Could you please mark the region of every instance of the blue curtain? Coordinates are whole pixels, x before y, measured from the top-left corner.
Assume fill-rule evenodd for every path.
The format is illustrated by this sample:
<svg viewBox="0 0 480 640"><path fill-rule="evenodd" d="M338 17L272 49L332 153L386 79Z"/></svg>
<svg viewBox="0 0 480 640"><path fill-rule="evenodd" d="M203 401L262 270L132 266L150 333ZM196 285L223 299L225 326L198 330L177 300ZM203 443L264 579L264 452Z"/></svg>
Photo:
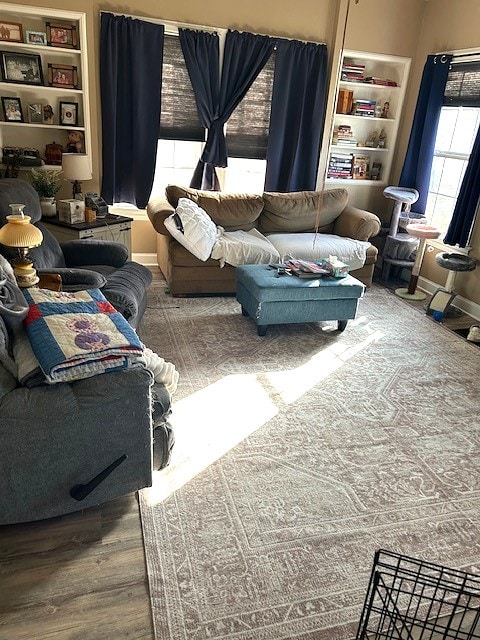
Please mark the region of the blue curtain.
<svg viewBox="0 0 480 640"><path fill-rule="evenodd" d="M268 145L265 190L284 192L306 190L314 190L316 185L319 155L324 127L327 81L327 50L326 45L280 40L277 47Z"/></svg>
<svg viewBox="0 0 480 640"><path fill-rule="evenodd" d="M103 147L103 165L102 196L108 203L127 202L142 208L146 206L153 186L160 119L164 26L106 13L101 13L100 68Z"/></svg>
<svg viewBox="0 0 480 640"><path fill-rule="evenodd" d="M453 56L449 55L434 56L429 55L425 64L420 87L408 146L399 182L399 186L416 189L419 193L419 199L412 206L412 211L423 214L425 213L431 171L433 160L435 142L438 126L450 64Z"/></svg>
<svg viewBox="0 0 480 640"><path fill-rule="evenodd" d="M250 33L233 31L228 30L226 38L223 61L220 91L213 118L209 124L206 144L199 163L195 171L191 184L197 188L220 189L215 172L215 167L227 167L227 147L223 127L252 84L268 60L275 46L275 40L266 36L261 36ZM189 73L192 66L190 58L192 48L187 51L186 62ZM195 88L196 80L194 75L190 75L196 97L199 90Z"/></svg>
<svg viewBox="0 0 480 640"><path fill-rule="evenodd" d="M480 127L479 127L470 157L460 189L450 224L446 235L443 242L450 245L458 245L464 248L468 243L480 197Z"/></svg>
<svg viewBox="0 0 480 640"><path fill-rule="evenodd" d="M201 123L206 129L210 129L216 115L219 101L219 39L217 34L185 29L179 29L179 37L187 68L195 96L197 108ZM220 190L220 185L213 165L199 161L189 186L199 189Z"/></svg>

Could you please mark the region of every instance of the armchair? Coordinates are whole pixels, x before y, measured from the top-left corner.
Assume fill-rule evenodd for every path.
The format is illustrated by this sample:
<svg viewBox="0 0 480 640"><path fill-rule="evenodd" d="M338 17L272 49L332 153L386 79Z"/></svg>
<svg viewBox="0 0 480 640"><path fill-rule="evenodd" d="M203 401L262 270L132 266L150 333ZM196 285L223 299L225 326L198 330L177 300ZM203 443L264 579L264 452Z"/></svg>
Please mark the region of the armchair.
<svg viewBox="0 0 480 640"><path fill-rule="evenodd" d="M9 213L9 203L22 203L26 205L25 213L31 217L31 221L41 229L44 238L41 246L31 250L30 253L38 273L56 273L62 276L63 289L68 292L94 288L99 288L112 305L125 317L134 328L138 327L146 307L146 292L152 278L151 272L144 266L128 260L128 250L123 244L109 241L91 240L74 240L60 244L53 235L39 222L41 218L40 201L34 188L23 179L0 179L0 226L6 223L6 217ZM12 250L0 245L0 253L9 260L13 257Z"/></svg>

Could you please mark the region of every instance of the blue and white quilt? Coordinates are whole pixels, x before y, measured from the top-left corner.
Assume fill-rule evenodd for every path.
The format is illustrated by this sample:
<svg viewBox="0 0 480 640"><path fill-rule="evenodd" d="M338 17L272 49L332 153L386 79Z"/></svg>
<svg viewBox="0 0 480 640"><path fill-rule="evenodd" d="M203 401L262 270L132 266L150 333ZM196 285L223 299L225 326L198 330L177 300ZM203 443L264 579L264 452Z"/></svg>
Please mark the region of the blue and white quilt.
<svg viewBox="0 0 480 640"><path fill-rule="evenodd" d="M106 299L98 289L76 292L57 292L44 289L29 288L23 291L29 305L29 311L24 321L24 326L34 354L43 372L47 383L68 382L115 370L137 367L144 367L143 346L135 332L125 319Z"/></svg>

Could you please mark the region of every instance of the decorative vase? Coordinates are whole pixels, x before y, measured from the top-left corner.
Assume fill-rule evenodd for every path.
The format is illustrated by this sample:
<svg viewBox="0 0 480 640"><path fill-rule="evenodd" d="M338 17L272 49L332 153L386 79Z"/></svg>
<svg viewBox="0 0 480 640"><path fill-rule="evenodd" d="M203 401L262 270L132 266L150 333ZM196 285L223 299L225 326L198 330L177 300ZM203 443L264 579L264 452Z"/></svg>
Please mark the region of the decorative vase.
<svg viewBox="0 0 480 640"><path fill-rule="evenodd" d="M42 217L54 217L56 214L56 203L54 197L45 197L40 199L40 203L42 215Z"/></svg>

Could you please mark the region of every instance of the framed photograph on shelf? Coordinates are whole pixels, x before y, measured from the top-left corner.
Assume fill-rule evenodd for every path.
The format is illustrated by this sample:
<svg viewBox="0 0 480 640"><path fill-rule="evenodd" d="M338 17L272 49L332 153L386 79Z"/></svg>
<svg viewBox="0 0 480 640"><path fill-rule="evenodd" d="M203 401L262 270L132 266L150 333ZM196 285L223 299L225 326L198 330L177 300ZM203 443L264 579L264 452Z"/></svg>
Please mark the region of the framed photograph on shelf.
<svg viewBox="0 0 480 640"><path fill-rule="evenodd" d="M78 80L77 67L70 65L61 65L50 63L48 63L48 82L51 87L77 89L78 87Z"/></svg>
<svg viewBox="0 0 480 640"><path fill-rule="evenodd" d="M59 101L59 124L67 126L78 126L78 103L73 102L69 102Z"/></svg>
<svg viewBox="0 0 480 640"><path fill-rule="evenodd" d="M4 51L0 51L0 63L3 81L21 84L36 85L44 85L42 69L41 58L38 54L32 54Z"/></svg>
<svg viewBox="0 0 480 640"><path fill-rule="evenodd" d="M0 20L0 41L17 42L23 42L23 27L21 23L18 23L3 21Z"/></svg>
<svg viewBox="0 0 480 640"><path fill-rule="evenodd" d="M42 124L44 121L43 104L39 103L29 103L27 108L28 118L28 122L31 123Z"/></svg>
<svg viewBox="0 0 480 640"><path fill-rule="evenodd" d="M47 44L52 47L73 48L78 48L78 34L76 25L53 22L46 22Z"/></svg>
<svg viewBox="0 0 480 640"><path fill-rule="evenodd" d="M40 45L47 45L47 37L45 32L27 30L26 33L25 41L27 44Z"/></svg>
<svg viewBox="0 0 480 640"><path fill-rule="evenodd" d="M14 97L2 97L1 98L5 122L24 122L23 115L21 104L21 99Z"/></svg>

